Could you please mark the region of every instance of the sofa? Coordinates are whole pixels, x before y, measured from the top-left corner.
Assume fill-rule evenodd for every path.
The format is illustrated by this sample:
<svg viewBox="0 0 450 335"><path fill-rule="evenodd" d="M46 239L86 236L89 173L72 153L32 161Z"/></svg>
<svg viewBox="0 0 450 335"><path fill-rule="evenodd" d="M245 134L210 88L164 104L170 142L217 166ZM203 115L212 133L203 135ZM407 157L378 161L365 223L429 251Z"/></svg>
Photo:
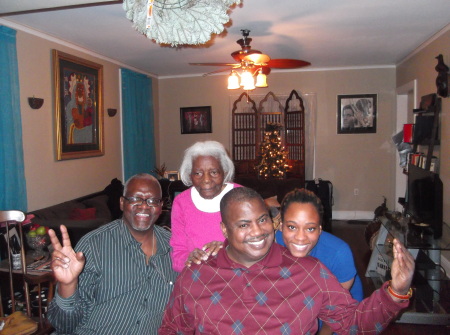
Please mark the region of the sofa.
<svg viewBox="0 0 450 335"><path fill-rule="evenodd" d="M67 227L72 244L75 245L83 235L103 225L121 217L122 213L120 209L120 198L123 192L123 183L115 177L111 182L104 190L81 197L48 207L29 212L28 214L33 214L32 223L48 227L54 229L59 235L59 226L62 224Z"/></svg>

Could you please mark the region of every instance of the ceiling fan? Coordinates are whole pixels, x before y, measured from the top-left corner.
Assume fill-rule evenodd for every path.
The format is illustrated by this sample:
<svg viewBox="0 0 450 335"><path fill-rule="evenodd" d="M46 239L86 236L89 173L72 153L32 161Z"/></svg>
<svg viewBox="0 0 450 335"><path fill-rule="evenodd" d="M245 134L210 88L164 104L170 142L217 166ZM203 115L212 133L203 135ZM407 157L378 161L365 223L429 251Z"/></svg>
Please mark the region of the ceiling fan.
<svg viewBox="0 0 450 335"><path fill-rule="evenodd" d="M243 85L243 90L251 90L257 87L267 87L266 77L270 72L272 68L287 69L300 68L310 65L310 62L296 59L272 59L267 55L258 50L251 48L250 44L252 40L249 36L250 30L244 29L240 31L244 37L236 41L241 47L241 50L234 51L230 54L237 63L188 63L191 65L228 67L203 74L206 76L212 74L231 70L231 74L228 81L228 89L236 89ZM253 78L257 74L256 82L255 84ZM240 84L238 74L241 79Z"/></svg>

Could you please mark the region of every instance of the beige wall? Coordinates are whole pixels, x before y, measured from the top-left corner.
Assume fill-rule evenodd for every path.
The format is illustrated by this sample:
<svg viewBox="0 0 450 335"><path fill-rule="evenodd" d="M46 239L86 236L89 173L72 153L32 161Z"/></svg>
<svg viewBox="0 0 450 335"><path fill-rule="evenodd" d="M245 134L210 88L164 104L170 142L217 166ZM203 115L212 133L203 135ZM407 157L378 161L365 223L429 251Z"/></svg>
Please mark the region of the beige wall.
<svg viewBox="0 0 450 335"><path fill-rule="evenodd" d="M397 87L401 86L415 79L418 81L418 97L432 93L436 93L436 86L435 81L437 74L435 67L437 64L436 56L443 53L445 62L449 67L450 59L450 29L448 31L425 47L425 48L401 64L397 69ZM442 98L442 109L440 126L441 128L441 145L439 146L440 166L440 177L444 185L444 222L450 225L450 129L450 97Z"/></svg>
<svg viewBox="0 0 450 335"><path fill-rule="evenodd" d="M21 115L22 119L25 174L27 184L28 210L38 209L80 196L101 190L115 177L121 178L122 174L121 162L119 81L119 67L115 65L61 45L17 30L17 48L19 71ZM52 49L56 49L102 64L104 68L104 109L111 108L116 108L119 112L113 119L105 115L104 122L104 132L105 156L61 161L55 159L55 122L53 102ZM27 98L33 96L45 99L43 107L38 110L34 110L29 107Z"/></svg>
<svg viewBox="0 0 450 335"><path fill-rule="evenodd" d="M395 149L390 140L395 130L395 68L376 69L323 71L317 72L271 73L268 79L270 87L266 89L257 89L249 94L265 94L271 90L276 94L288 94L293 88L302 93L317 93L317 127L315 176L332 182L334 186L335 202L334 211L345 211L347 216L373 215L373 210L383 201L382 196L387 196L391 209L394 204L394 177ZM230 145L230 92L226 88L226 76L210 76L189 78L159 79L160 126L161 140L159 162L165 162L170 170L178 170L184 150L190 145L199 140L213 139L222 142L228 149ZM376 134L360 134L338 135L336 126L337 94L363 94L372 93L378 94L378 120ZM180 134L179 108L192 106L212 106L213 134ZM354 195L354 188L359 188L359 196Z"/></svg>
<svg viewBox="0 0 450 335"><path fill-rule="evenodd" d="M372 215L373 211L382 201L382 196L387 196L389 208L394 208L395 164L396 151L390 139L395 132L395 88L415 78L419 78L419 96L435 91L435 56L440 53L449 54L449 35L448 33L396 69L393 68L272 73L269 77L269 88L256 90L251 93L260 95L272 91L277 94L286 94L295 89L302 94L315 92L317 99L317 124L315 176L332 181L334 185L335 202L334 211L345 213L345 217ZM55 161L54 119L51 50L57 49L104 65L104 108L117 108L120 115L119 66L115 64L54 42L40 38L18 30L17 35L17 46L21 92L21 103L28 202L28 210L40 208L103 189L111 179L122 176L121 158L120 119L119 115L113 118L105 116L105 155L101 157L61 161ZM198 140L215 139L230 147L230 92L226 88L226 76L221 76L200 77L153 80L153 86L158 164L165 162L169 170L178 170L184 149ZM337 94L359 94L378 93L377 134L336 135ZM213 116L213 134L180 135L179 107L212 106ZM450 187L449 173L449 99L444 99L442 119L441 173L447 195ZM27 98L33 96L45 98L44 106L39 110L33 110L28 106ZM449 200L446 200L444 218L449 223ZM352 194L355 188L359 188L359 196ZM238 93L231 92L234 97Z"/></svg>

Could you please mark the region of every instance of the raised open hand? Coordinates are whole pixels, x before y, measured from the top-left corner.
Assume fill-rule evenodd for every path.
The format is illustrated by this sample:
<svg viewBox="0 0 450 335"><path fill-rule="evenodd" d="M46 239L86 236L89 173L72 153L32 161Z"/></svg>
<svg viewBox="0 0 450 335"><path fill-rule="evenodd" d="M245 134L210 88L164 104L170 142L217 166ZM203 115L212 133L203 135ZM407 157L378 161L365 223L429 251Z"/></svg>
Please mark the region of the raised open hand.
<svg viewBox="0 0 450 335"><path fill-rule="evenodd" d="M405 295L408 291L410 287L414 272L415 266L415 262L413 257L403 244L396 239L395 238L393 244L394 260L391 267L391 275L392 279L390 284L393 291L401 295Z"/></svg>
<svg viewBox="0 0 450 335"><path fill-rule="evenodd" d="M58 292L61 296L66 297L71 296L77 287L78 277L85 265L85 259L82 252L75 253L72 247L67 229L63 224L60 228L62 236L62 246L53 229L50 229L48 233L54 250L52 254L52 268L55 278L59 283L59 287Z"/></svg>

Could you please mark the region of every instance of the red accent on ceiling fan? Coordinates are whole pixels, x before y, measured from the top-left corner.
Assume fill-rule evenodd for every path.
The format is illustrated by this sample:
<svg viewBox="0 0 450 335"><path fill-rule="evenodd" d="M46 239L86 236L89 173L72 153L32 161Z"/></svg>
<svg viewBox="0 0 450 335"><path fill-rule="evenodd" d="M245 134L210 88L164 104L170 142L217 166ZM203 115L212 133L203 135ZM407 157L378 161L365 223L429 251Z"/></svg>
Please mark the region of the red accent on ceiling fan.
<svg viewBox="0 0 450 335"><path fill-rule="evenodd" d="M302 61L304 60L290 59L272 59L268 62L268 66L271 68L283 68L287 69L292 68L298 68L307 66L311 64L310 62Z"/></svg>

